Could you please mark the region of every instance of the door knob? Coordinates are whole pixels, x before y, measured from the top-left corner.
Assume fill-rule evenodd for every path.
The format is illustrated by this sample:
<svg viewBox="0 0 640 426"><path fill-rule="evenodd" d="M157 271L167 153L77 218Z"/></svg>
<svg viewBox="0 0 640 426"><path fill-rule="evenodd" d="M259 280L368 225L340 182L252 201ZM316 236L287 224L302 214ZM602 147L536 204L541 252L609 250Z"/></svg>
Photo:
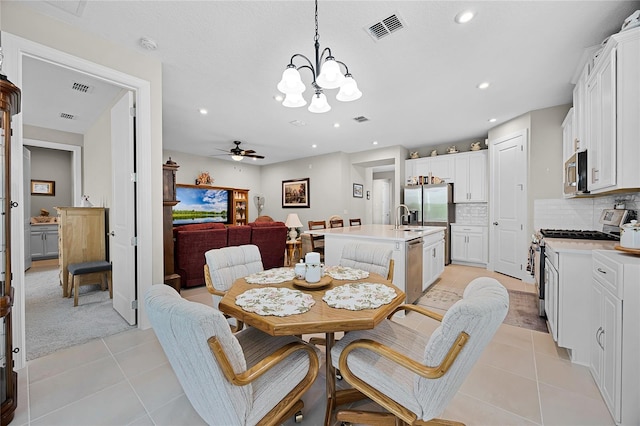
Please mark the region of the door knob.
<svg viewBox="0 0 640 426"><path fill-rule="evenodd" d="M113 231L112 231L108 234L111 236L115 236L115 232Z"/></svg>
<svg viewBox="0 0 640 426"><path fill-rule="evenodd" d="M498 224L498 222L496 221L492 223L494 224L493 225L497 226Z"/></svg>

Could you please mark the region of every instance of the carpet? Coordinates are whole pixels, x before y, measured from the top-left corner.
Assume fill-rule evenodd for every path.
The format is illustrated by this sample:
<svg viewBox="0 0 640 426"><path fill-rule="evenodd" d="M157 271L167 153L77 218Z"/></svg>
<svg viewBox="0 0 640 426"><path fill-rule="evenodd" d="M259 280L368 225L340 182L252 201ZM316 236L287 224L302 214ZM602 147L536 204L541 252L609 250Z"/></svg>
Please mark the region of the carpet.
<svg viewBox="0 0 640 426"><path fill-rule="evenodd" d="M57 267L47 267L25 272L25 299L26 357L27 361L38 358L62 349L121 332L135 327L128 324L112 307L112 301L109 297L109 291L100 291L100 284L80 286L79 297L79 303L77 307L73 307L73 298L63 298L58 276L59 272Z"/></svg>
<svg viewBox="0 0 640 426"><path fill-rule="evenodd" d="M546 321L538 315L538 298L535 293L531 293L512 290L508 290L509 298L509 310L503 323L537 331L548 333ZM418 300L417 304L426 307L445 311L454 303L462 298L463 289L441 285L436 285L430 289Z"/></svg>

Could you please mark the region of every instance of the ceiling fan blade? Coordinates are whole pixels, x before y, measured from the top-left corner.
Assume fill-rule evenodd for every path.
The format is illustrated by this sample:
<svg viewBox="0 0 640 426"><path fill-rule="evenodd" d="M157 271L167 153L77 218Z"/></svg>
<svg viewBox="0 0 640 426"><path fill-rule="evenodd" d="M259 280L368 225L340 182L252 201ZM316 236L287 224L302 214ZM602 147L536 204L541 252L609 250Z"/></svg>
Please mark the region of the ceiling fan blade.
<svg viewBox="0 0 640 426"><path fill-rule="evenodd" d="M255 154L248 154L244 155L244 156L252 158L262 159L266 158L264 156Z"/></svg>
<svg viewBox="0 0 640 426"><path fill-rule="evenodd" d="M253 150L243 150L243 154L241 155L253 154L256 152Z"/></svg>

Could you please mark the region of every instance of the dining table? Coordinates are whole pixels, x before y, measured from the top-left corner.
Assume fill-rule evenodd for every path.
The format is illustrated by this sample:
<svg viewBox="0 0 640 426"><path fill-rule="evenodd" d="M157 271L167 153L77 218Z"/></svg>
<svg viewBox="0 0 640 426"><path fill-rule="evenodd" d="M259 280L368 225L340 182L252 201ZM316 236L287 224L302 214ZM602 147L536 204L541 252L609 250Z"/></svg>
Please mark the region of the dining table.
<svg viewBox="0 0 640 426"><path fill-rule="evenodd" d="M293 268L280 268L237 279L219 303L220 311L264 332L273 336L280 336L325 333L326 398L325 425L331 424L334 410L339 405L364 399L366 397L355 389L336 390L336 372L331 359L331 349L335 341L335 333L359 330L372 329L381 322L405 301L405 294L384 277L376 274L344 267L329 267L319 283L311 284L294 277ZM276 309L284 309L288 312L273 312L271 307L262 306L276 294L285 294L289 299L285 302L280 302Z"/></svg>

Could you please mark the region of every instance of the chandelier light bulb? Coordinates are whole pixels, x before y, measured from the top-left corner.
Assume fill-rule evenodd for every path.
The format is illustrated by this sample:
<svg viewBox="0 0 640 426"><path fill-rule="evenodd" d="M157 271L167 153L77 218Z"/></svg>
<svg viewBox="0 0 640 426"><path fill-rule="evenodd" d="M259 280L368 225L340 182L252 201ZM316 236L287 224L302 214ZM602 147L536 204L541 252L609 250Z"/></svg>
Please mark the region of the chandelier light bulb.
<svg viewBox="0 0 640 426"><path fill-rule="evenodd" d="M232 155L231 158L235 161L241 161L244 157L241 155Z"/></svg>
<svg viewBox="0 0 640 426"><path fill-rule="evenodd" d="M329 56L323 64L321 68L320 74L316 80L317 84L323 88L328 89L334 89L340 87L343 83L345 79L344 75L341 73L339 64L335 60L332 56Z"/></svg>
<svg viewBox="0 0 640 426"><path fill-rule="evenodd" d="M316 92L312 99L310 106L308 108L309 111L313 113L322 113L330 111L332 107L328 103L325 95L321 92Z"/></svg>
<svg viewBox="0 0 640 426"><path fill-rule="evenodd" d="M286 70L283 72L281 81L278 83L277 87L279 91L287 95L296 93L301 94L306 88L302 82L300 74L298 70L293 66L288 66Z"/></svg>
<svg viewBox="0 0 640 426"><path fill-rule="evenodd" d="M362 96L362 92L359 90L356 82L349 73L345 78L344 82L340 88L339 92L335 98L339 101L346 102L353 101L358 99Z"/></svg>
<svg viewBox="0 0 640 426"><path fill-rule="evenodd" d="M301 107L306 105L307 104L306 100L302 97L301 93L290 93L292 94L287 94L283 102L282 103L283 106L293 108Z"/></svg>

